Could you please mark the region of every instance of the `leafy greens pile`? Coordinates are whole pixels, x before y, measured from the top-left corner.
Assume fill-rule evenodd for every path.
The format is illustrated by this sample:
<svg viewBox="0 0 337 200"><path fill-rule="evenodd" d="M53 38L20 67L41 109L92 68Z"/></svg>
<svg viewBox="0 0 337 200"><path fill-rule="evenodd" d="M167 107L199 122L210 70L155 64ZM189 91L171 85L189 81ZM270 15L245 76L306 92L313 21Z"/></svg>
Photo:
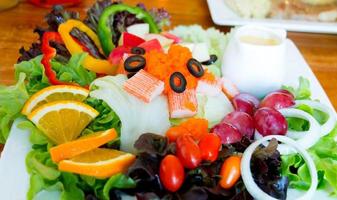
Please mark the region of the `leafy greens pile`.
<svg viewBox="0 0 337 200"><path fill-rule="evenodd" d="M252 198L246 190L242 180L239 180L234 187L228 190L223 189L217 184L220 178L219 173L224 160L230 156L242 152L251 142L245 137L241 142L231 145L223 145L221 152L219 152L219 157L214 163L205 162L195 169L186 171L186 175L184 183L181 189L174 193L168 193L163 187L159 179L159 168L160 162L166 155L175 153L175 143L169 143L167 138L162 136L150 133L147 133L140 136L136 142L135 147L138 151L138 156L136 161L129 169L128 175L136 182L137 186L135 189L134 194L140 199L192 199L204 200L211 199L238 199L247 200Z"/></svg>
<svg viewBox="0 0 337 200"><path fill-rule="evenodd" d="M337 153L337 142L334 140L337 135L337 125L332 132L322 138L314 145L308 151L314 162L317 169L318 180L319 182L318 189L323 189L327 191L331 191L331 195L336 196L337 194ZM298 154L290 154L292 155L281 156L282 161L281 170L283 175L288 177L290 187L301 190L307 190L310 186L310 174L307 166L303 158ZM310 99L311 97L310 85L308 80L301 77L298 88L288 87L283 87L294 94L295 98L299 100ZM306 105L299 105L297 108L306 112L313 116L319 123L323 124L328 118L327 114L312 108ZM309 123L305 120L297 118L287 118L289 128L298 131L306 131L309 127Z"/></svg>
<svg viewBox="0 0 337 200"><path fill-rule="evenodd" d="M27 171L31 174L30 181L30 188L27 195L27 199L46 199L46 196L43 196L44 191L48 191L47 195L54 193L63 200L83 199L87 196L94 196L100 199L106 200L110 199L110 190L117 188L131 188L135 187L134 181L128 177L122 174L118 174L113 176L108 179L96 179L92 177L84 176L58 171L57 166L51 159L48 149L52 146L41 132L29 121L24 121L19 124L20 128L30 129L31 133L30 141L33 145L32 148L33 150L27 155L26 159Z"/></svg>

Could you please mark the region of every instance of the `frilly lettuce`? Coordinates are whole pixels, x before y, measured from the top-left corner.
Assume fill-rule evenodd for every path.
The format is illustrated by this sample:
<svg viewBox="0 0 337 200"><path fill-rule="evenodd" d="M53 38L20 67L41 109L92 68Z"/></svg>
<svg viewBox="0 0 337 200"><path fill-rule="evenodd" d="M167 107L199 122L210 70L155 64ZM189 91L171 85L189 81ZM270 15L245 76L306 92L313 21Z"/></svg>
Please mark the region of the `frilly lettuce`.
<svg viewBox="0 0 337 200"><path fill-rule="evenodd" d="M0 143L5 143L6 140L9 134L10 129L14 120L20 116L20 112L25 102L29 97L24 81L26 77L24 73L22 73L18 75L18 81L16 85L10 86L1 86L0 84Z"/></svg>
<svg viewBox="0 0 337 200"><path fill-rule="evenodd" d="M319 181L318 189L324 189L333 195L337 195L337 145L335 138L337 134L337 124L333 131L326 136L322 138L312 147L308 151L313 159L317 169L317 173ZM281 156L282 162L281 170L283 175L288 177L290 187L302 190L307 190L310 186L310 173L302 157L298 154L290 154L292 155ZM311 95L310 84L308 80L300 76L298 88L283 86L283 88L293 93L296 99L310 99ZM314 109L307 105L299 105L297 108L306 112L313 116L321 125L330 117L325 113L318 110ZM309 125L307 121L299 118L287 118L289 130L304 131L309 129Z"/></svg>
<svg viewBox="0 0 337 200"><path fill-rule="evenodd" d="M122 125L120 119L116 113L109 107L109 105L102 100L91 97L90 97L85 100L85 103L89 105L99 112L99 114L86 128L82 133L82 135L86 135L95 132L107 130L113 128L117 131L118 135L119 136L120 136L121 126ZM110 147L114 147L119 148L120 146L120 142L119 138L117 139L112 141L108 143L109 148Z"/></svg>
<svg viewBox="0 0 337 200"><path fill-rule="evenodd" d="M73 82L77 83L82 86L89 85L96 77L95 73L87 70L81 65L88 53L79 53L81 54L76 54L71 57L67 64L63 63L54 60L51 62L53 69L56 73L58 78L62 81L67 82ZM26 85L28 92L30 95L50 85L49 81L45 74L43 65L41 64L42 54L28 61L24 61L19 63L15 65L15 76L18 77L20 73L26 74Z"/></svg>
<svg viewBox="0 0 337 200"><path fill-rule="evenodd" d="M329 135L328 135L320 139L321 140L308 150L316 165L319 182L318 189L327 189L327 191L332 191L332 195L337 195L337 152L337 142L333 139L336 135L337 131L337 126ZM310 175L306 165L302 157L297 154L291 154L293 155L282 156L282 174L289 178L290 187L298 189L305 190L310 187Z"/></svg>
<svg viewBox="0 0 337 200"><path fill-rule="evenodd" d="M310 87L310 83L309 80L301 76L300 78L299 76L299 84L297 88L296 88L289 86L282 86L282 90L283 89L287 90L293 94L296 100L310 99L311 95Z"/></svg>
<svg viewBox="0 0 337 200"><path fill-rule="evenodd" d="M16 85L10 86L4 86L0 85L0 143L5 143L9 133L9 131L13 121L20 116L20 112L24 104L29 97L29 96L42 89L50 85L48 79L45 74L43 65L41 64L42 54L28 61L24 61L15 65L15 76L17 80ZM64 64L56 61L52 61L52 65L59 79L66 82L75 82L83 86L88 85L96 78L96 74L85 69L81 65L87 54L85 52L80 54L76 54L72 56L67 64Z"/></svg>
<svg viewBox="0 0 337 200"><path fill-rule="evenodd" d="M36 126L27 120L24 120L18 124L19 128L30 130L31 134L30 137L30 141L32 144L32 151L26 156L26 165L27 171L30 175L30 186L27 195L27 200L36 200L50 199L73 200L73 199L80 200L84 200L87 194L94 194L98 199L110 200L109 194L110 190L118 189L133 188L135 187L135 182L130 178L122 174L118 174L113 176L108 179L95 179L94 177L82 176L70 173L62 172L57 169L57 165L52 161L49 153L49 149L52 145L48 141L41 131L35 127Z"/></svg>
<svg viewBox="0 0 337 200"><path fill-rule="evenodd" d="M30 95L50 85L47 77L46 77L43 65L41 63L42 55L40 55L28 61L24 61L18 64L14 65L15 69L15 75L16 79L18 77L20 73L24 73L26 76L26 85L28 92Z"/></svg>

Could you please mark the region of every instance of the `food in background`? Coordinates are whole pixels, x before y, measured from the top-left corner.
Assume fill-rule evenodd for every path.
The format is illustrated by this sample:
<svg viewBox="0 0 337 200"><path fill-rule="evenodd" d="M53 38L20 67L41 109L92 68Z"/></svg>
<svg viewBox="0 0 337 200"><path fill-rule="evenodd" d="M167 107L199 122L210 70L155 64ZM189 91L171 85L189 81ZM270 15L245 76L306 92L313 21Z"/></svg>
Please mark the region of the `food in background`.
<svg viewBox="0 0 337 200"><path fill-rule="evenodd" d="M262 18L285 19L313 21L333 22L337 20L337 1L335 0L275 0L225 0L226 5L242 18Z"/></svg>
<svg viewBox="0 0 337 200"><path fill-rule="evenodd" d="M224 0L228 7L230 8L240 16L244 18L263 18L267 17L270 12L271 6L271 1L269 0Z"/></svg>

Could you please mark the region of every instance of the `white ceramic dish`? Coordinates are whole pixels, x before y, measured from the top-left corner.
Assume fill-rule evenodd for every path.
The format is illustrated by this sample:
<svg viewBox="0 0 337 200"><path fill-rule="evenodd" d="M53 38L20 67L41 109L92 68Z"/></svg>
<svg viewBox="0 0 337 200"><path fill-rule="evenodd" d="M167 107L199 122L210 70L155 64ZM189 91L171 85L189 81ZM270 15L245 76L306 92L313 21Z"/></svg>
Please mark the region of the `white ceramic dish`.
<svg viewBox="0 0 337 200"><path fill-rule="evenodd" d="M227 6L224 0L207 0L212 19L215 24L223 26L232 26L250 24L256 24L258 25L285 29L291 31L305 32L328 33L337 34L337 23L319 22L306 21L294 20L288 20L266 19L244 19L239 16Z"/></svg>
<svg viewBox="0 0 337 200"><path fill-rule="evenodd" d="M0 161L0 189L1 199L8 200L24 200L29 186L29 176L25 169L25 159L26 155L30 150L31 146L28 140L29 138L29 132L21 130L16 127L17 122L15 122L13 126L9 137L2 153ZM323 89L317 79L293 42L287 39L286 44L286 75L287 79L283 84L297 86L299 76L307 77L310 81L312 94L313 99L318 99L323 103L333 108L332 105ZM313 199L322 199L326 200L331 199L326 192L321 191L317 191ZM288 199L295 199L301 192L294 190L290 190L288 193ZM59 194L47 194L49 200L55 199ZM44 197L39 199L45 199Z"/></svg>

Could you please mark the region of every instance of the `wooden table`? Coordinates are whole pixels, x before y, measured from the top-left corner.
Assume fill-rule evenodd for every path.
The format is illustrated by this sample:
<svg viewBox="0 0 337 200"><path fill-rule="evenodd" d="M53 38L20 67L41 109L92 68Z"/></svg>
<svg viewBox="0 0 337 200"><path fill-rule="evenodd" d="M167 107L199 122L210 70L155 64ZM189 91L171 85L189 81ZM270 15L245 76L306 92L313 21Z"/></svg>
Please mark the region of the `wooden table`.
<svg viewBox="0 0 337 200"><path fill-rule="evenodd" d="M43 25L43 17L48 11L48 9L35 7L26 2L21 2L18 6L10 10L0 12L0 52L1 56L0 61L0 83L5 84L10 84L14 82L13 71L13 64L15 64L18 56L18 49L22 46L29 47L31 43L38 38L32 31L36 25ZM330 98L336 109L337 107L337 35L297 33L289 33L289 37L293 40L300 50L316 75ZM147 7L164 7L169 11L172 16L172 27L181 24L187 25L190 24L200 24L205 27L215 26L211 20L207 4L205 0L187 0L183 1L179 0L142 0ZM94 1L92 0L84 0L82 4L77 7L69 8L80 12L83 18L86 10ZM125 0L124 3L136 4L139 0ZM227 32L230 27L215 27Z"/></svg>

